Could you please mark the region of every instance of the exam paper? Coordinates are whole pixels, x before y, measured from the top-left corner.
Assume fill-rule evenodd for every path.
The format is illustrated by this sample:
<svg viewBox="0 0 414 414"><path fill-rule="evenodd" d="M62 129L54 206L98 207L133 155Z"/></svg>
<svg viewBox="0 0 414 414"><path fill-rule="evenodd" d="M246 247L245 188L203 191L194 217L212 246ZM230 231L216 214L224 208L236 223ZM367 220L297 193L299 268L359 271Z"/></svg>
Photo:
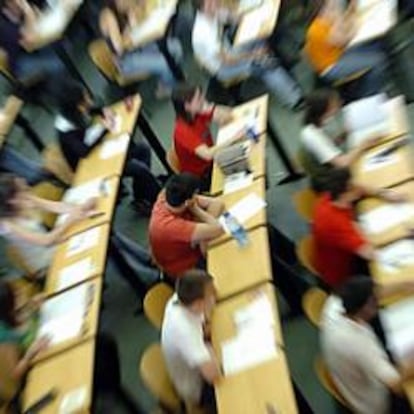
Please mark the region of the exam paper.
<svg viewBox="0 0 414 414"><path fill-rule="evenodd" d="M385 149L383 148L377 151L371 155L367 156L364 160L362 170L367 172L386 167L393 164L397 163L400 159L400 155L396 150L390 154L383 156L378 155Z"/></svg>
<svg viewBox="0 0 414 414"><path fill-rule="evenodd" d="M129 143L129 134L122 134L115 138L110 139L104 142L100 151L100 158L105 160L121 153L125 153L128 147Z"/></svg>
<svg viewBox="0 0 414 414"><path fill-rule="evenodd" d="M389 204L381 206L359 216L359 219L361 226L366 233L371 234L377 234L385 231L397 225L410 222L414 219L414 204L410 203L402 203L400 204Z"/></svg>
<svg viewBox="0 0 414 414"><path fill-rule="evenodd" d="M95 227L79 234L72 236L69 240L67 244L66 257L70 257L74 255L78 254L94 247L98 244L100 235L100 227Z"/></svg>
<svg viewBox="0 0 414 414"><path fill-rule="evenodd" d="M253 180L253 173L248 173L244 172L235 173L225 177L223 191L224 194L228 194L244 188L252 184Z"/></svg>
<svg viewBox="0 0 414 414"><path fill-rule="evenodd" d="M62 399L59 409L59 414L75 414L79 413L82 409L86 409L85 405L87 401L87 386L83 386L72 390L66 393Z"/></svg>
<svg viewBox="0 0 414 414"><path fill-rule="evenodd" d="M108 195L112 189L109 181L100 177L95 179L88 181L83 184L73 187L66 191L62 201L76 204L80 204L91 198L97 197L104 196Z"/></svg>
<svg viewBox="0 0 414 414"><path fill-rule="evenodd" d="M225 144L229 141L234 137L247 130L248 120L244 118L240 118L220 128L218 132L216 140L216 144Z"/></svg>
<svg viewBox="0 0 414 414"><path fill-rule="evenodd" d="M384 268L387 272L396 272L400 268L406 266L414 265L414 240L410 239L402 239L388 245L382 248L376 250L377 260Z"/></svg>
<svg viewBox="0 0 414 414"><path fill-rule="evenodd" d="M87 257L72 264L63 268L59 273L58 278L57 290L62 290L68 287L76 284L88 278L93 273L94 269L93 263L91 257Z"/></svg>
<svg viewBox="0 0 414 414"><path fill-rule="evenodd" d="M92 146L98 139L103 133L105 131L105 127L102 124L98 123L93 125L86 130L86 134L84 140L85 144L89 146Z"/></svg>

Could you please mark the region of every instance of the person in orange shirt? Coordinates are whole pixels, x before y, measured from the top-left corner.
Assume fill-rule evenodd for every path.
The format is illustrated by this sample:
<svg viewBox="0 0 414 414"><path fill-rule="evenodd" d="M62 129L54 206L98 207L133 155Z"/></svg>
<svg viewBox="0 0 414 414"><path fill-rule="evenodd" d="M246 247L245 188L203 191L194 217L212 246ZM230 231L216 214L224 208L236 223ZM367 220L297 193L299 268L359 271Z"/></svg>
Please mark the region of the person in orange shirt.
<svg viewBox="0 0 414 414"><path fill-rule="evenodd" d="M385 74L386 56L378 42L371 42L349 47L351 41L356 33L356 0L351 0L346 10L341 9L339 0L322 0L319 12L309 27L306 35L305 50L310 63L318 73L320 77L331 83L346 78L364 70L369 70L360 78L355 99L378 94L386 83Z"/></svg>

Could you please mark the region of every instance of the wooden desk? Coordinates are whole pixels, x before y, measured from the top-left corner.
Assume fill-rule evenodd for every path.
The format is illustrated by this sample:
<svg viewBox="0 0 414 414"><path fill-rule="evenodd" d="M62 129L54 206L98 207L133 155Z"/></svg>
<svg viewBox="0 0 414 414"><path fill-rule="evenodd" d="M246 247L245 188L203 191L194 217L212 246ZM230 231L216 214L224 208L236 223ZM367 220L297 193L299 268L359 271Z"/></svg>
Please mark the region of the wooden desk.
<svg viewBox="0 0 414 414"><path fill-rule="evenodd" d="M265 182L264 178L259 178L250 185L240 190L228 194L224 194L219 197L224 204L227 211L234 205L248 195L253 193L264 200L265 200L266 196L265 187ZM254 229L260 226L265 226L267 222L266 211L265 207L257 213L243 224L247 231ZM233 237L228 234L223 234L223 235L209 243L209 247L215 246L231 239Z"/></svg>
<svg viewBox="0 0 414 414"><path fill-rule="evenodd" d="M387 244L395 240L407 237L410 233L410 229L414 229L414 215L397 224L380 232L372 233L365 232L365 235L370 242L375 245L382 245ZM388 206L398 208L399 203L390 203L378 198L367 198L358 203L358 212L360 215L371 211L377 208ZM394 191L399 193L404 194L408 197L408 202L414 205L414 180L402 184L394 187L393 188Z"/></svg>
<svg viewBox="0 0 414 414"><path fill-rule="evenodd" d="M57 397L51 404L41 410L42 414L55 414L61 412L62 407L65 397L78 390L85 389L85 401L76 413L81 414L89 413L91 408L93 388L93 372L94 364L95 344L93 340L88 340L80 344L65 352L45 361L39 363L29 372L23 394L23 409L25 410L47 393L52 389L56 389Z"/></svg>
<svg viewBox="0 0 414 414"><path fill-rule="evenodd" d="M259 137L259 142L252 146L248 157L251 170L255 179L262 177L266 175L265 159L266 149L266 135L264 134ZM224 180L225 178L219 167L215 164L213 167L213 170L211 184L211 188L210 193L215 194L222 192L224 188Z"/></svg>
<svg viewBox="0 0 414 414"><path fill-rule="evenodd" d="M281 3L280 0L264 0L261 6L252 10L244 15L239 25L234 39L233 46L239 46L251 42L269 37L273 32L277 22Z"/></svg>
<svg viewBox="0 0 414 414"><path fill-rule="evenodd" d="M83 251L73 255L68 256L71 240L67 241L61 244L57 247L51 264L49 267L46 280L45 291L47 295L52 295L77 285L95 277L101 277L105 272L105 268L107 256L107 249L110 236L110 224L105 224L95 228L99 232L98 239L98 243ZM86 272L82 272L73 279L72 282L66 282L62 287L61 273L66 267L86 260L90 261L90 269Z"/></svg>
<svg viewBox="0 0 414 414"><path fill-rule="evenodd" d="M221 245L215 246L208 250L208 271L213 275L218 294L220 300L252 288L262 283L267 282L272 280L272 272L269 254L269 245L267 231L266 227L260 227L248 232L249 244L241 249L233 238Z"/></svg>
<svg viewBox="0 0 414 414"><path fill-rule="evenodd" d="M23 106L23 101L15 96L9 96L6 101L3 107L0 111L0 135L2 138L8 135L12 128Z"/></svg>
<svg viewBox="0 0 414 414"><path fill-rule="evenodd" d="M86 340L94 337L97 331L101 299L102 281L98 278L93 279L83 284L87 285L89 298L86 313L84 316L83 325L80 334L76 337L51 346L43 352L38 355L32 362L32 365L36 364L41 361L56 355L77 345ZM60 295L64 295L70 291L66 291L59 294ZM78 286L72 289L76 289L80 286Z"/></svg>
<svg viewBox="0 0 414 414"><path fill-rule="evenodd" d="M278 356L273 359L239 373L224 378L215 388L218 410L219 414L239 414L266 413L269 405L274 408L276 413L297 414L297 409L286 358L282 349L278 347ZM233 319L234 312L247 305L257 292L251 290L218 304L214 310L212 322L212 340L214 348L221 361L221 343L235 336L236 328ZM283 343L274 289L272 285L267 284L260 286L260 291L263 291L272 303L275 319L275 338L278 343Z"/></svg>
<svg viewBox="0 0 414 414"><path fill-rule="evenodd" d="M392 158L393 162L389 163L379 164L372 168L367 170L365 165L370 156L392 145L394 141L385 143L366 152L352 167L353 178L355 183L373 188L385 188L397 185L414 177L414 169L412 161L412 153L410 144L405 145L392 153Z"/></svg>

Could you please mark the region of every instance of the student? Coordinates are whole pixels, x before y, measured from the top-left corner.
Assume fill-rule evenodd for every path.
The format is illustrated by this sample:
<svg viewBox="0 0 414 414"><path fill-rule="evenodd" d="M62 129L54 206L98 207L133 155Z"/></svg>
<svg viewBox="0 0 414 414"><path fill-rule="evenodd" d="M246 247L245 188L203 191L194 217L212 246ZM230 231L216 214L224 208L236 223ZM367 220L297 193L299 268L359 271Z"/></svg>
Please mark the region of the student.
<svg viewBox="0 0 414 414"><path fill-rule="evenodd" d="M231 110L223 107L218 107L207 102L201 88L190 85L181 84L174 91L172 97L176 115L173 139L174 141L174 148L178 158L180 168L180 172L188 172L200 178L203 189L208 190L210 186L211 175L213 160L218 151L239 139L243 136L244 129L238 134L224 144L215 145L211 134L210 127L213 122L222 125L232 120Z"/></svg>
<svg viewBox="0 0 414 414"><path fill-rule="evenodd" d="M324 307L321 326L321 343L323 355L333 379L340 392L356 414L387 414L396 413L401 414L411 412L406 402L395 397L403 394L403 383L406 378L411 377L414 373L413 367L408 368L405 372L399 372L396 366L392 363L370 324L377 317L378 309L377 300L374 294L374 284L371 278L364 276L357 276L350 279L338 290L337 294L330 297ZM414 286L406 284L399 287L400 292L408 289L412 291Z"/></svg>
<svg viewBox="0 0 414 414"><path fill-rule="evenodd" d="M307 99L307 108L305 114L305 125L302 129L300 139L301 146L300 151L301 163L306 172L310 175L311 179L317 175L324 172L327 168L336 167L350 167L353 162L361 156L363 152L377 144L379 138L367 140L354 148L346 152L343 149L346 139L346 132L343 126L335 122L335 116L341 111L341 103L339 95L336 91L328 89L320 89L311 93Z"/></svg>
<svg viewBox="0 0 414 414"><path fill-rule="evenodd" d="M34 9L24 0L0 0L0 47L7 55L8 67L13 76L23 82L31 82L47 78L47 76L54 75L64 72L64 68L63 64L53 50L47 46L40 49L29 53L24 48L29 46L34 39L35 34L33 28L37 20L37 15Z"/></svg>
<svg viewBox="0 0 414 414"><path fill-rule="evenodd" d="M134 28L138 27L145 19L146 15L146 3L142 1L138 2L134 2L130 0L106 0L106 6L102 11L100 15L100 29L111 50L118 69L123 77L130 78L135 78L147 73L155 75L159 80L158 88L155 95L162 97L174 87L176 81L166 60L155 42L143 45L133 49L133 40L132 35ZM181 47L177 41L170 41L169 43L172 55L181 56Z"/></svg>
<svg viewBox="0 0 414 414"><path fill-rule="evenodd" d="M153 256L158 266L170 277L177 278L189 269L202 265L204 257L203 246L209 241L223 234L223 230L217 219L222 212L224 207L221 201L211 198L197 195L200 184L196 177L188 173L181 173L170 178L166 185L165 189L159 196L152 212L149 225L149 240Z"/></svg>
<svg viewBox="0 0 414 414"><path fill-rule="evenodd" d="M2 281L0 284L0 388L0 400L11 401L18 391L25 375L29 369L31 362L37 355L48 347L49 341L48 337L41 337L36 340L32 340L35 336L34 327L36 326L28 320L22 320L17 309L15 294L8 283ZM31 303L25 306L27 311L31 308L35 309L35 304ZM26 318L31 317L31 312L26 312Z"/></svg>
<svg viewBox="0 0 414 414"><path fill-rule="evenodd" d="M167 304L163 321L161 336L161 344L169 375L181 399L189 406L204 406L209 405L209 413L216 412L215 405L213 385L219 381L221 374L217 359L209 342L210 331L209 327L211 316L216 300L216 294L211 276L202 270L192 270L177 281L176 293Z"/></svg>
<svg viewBox="0 0 414 414"><path fill-rule="evenodd" d="M279 102L290 108L297 108L302 102L302 93L298 85L274 57L269 56L268 50L262 45L250 45L245 49L227 47L222 40L223 27L224 23L220 17L221 12L219 0L196 0L197 13L192 33L192 42L194 54L200 63L213 75L223 82L234 78L254 76L260 78Z"/></svg>
<svg viewBox="0 0 414 414"><path fill-rule="evenodd" d="M55 127L57 131L59 143L63 153L70 167L75 171L80 160L88 155L93 148L98 145L109 130L113 129L114 116L109 109L97 110L92 108L93 102L91 97L83 86L75 82L68 82L56 95L59 113L55 120ZM134 207L144 215L148 215L161 188L157 180L151 171L151 155L149 147L143 142L131 142L128 152L124 175L133 178ZM93 124L91 115L96 112L103 113L100 128Z"/></svg>
<svg viewBox="0 0 414 414"><path fill-rule="evenodd" d="M355 202L365 196L379 197L390 202L396 202L403 201L403 196L390 190L372 190L352 185L350 171L346 168L339 168L330 170L324 179L325 192L320 197L315 207L312 226L312 232L315 243L315 266L322 279L330 286L334 288L340 285L358 270L358 257L364 261L372 260L375 256L375 249L364 237L355 220L353 208Z"/></svg>
<svg viewBox="0 0 414 414"><path fill-rule="evenodd" d="M356 0L351 0L347 9L343 12L337 0L322 0L318 14L309 27L306 36L305 50L311 64L315 70L322 78L331 83L344 79L364 70L369 70L358 80L358 94L355 99L373 95L381 92L386 84L385 73L386 57L378 43L369 42L359 46L348 46L356 32L356 8L357 4Z"/></svg>

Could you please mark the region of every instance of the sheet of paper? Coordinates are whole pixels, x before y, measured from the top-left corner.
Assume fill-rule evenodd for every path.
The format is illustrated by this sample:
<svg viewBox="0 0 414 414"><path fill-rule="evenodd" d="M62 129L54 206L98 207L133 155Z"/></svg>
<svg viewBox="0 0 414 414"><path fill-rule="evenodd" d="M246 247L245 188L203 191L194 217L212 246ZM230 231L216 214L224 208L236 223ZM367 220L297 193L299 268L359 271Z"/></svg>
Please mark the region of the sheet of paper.
<svg viewBox="0 0 414 414"><path fill-rule="evenodd" d="M273 329L269 326L268 329L244 329L231 339L222 343L222 363L225 376L233 375L253 367L277 357L277 347L275 341Z"/></svg>
<svg viewBox="0 0 414 414"><path fill-rule="evenodd" d="M223 191L224 194L228 194L244 188L252 184L254 178L252 173L240 172L225 177Z"/></svg>
<svg viewBox="0 0 414 414"><path fill-rule="evenodd" d="M377 255L377 260L386 271L390 272L394 272L398 271L400 267L410 266L414 265L414 240L410 239L403 239L390 244L376 251Z"/></svg>
<svg viewBox="0 0 414 414"><path fill-rule="evenodd" d="M87 397L88 395L86 386L83 386L72 390L66 393L62 399L59 409L59 414L74 414L79 413L82 409L86 409Z"/></svg>
<svg viewBox="0 0 414 414"><path fill-rule="evenodd" d="M72 236L69 240L67 244L66 257L70 257L80 253L88 250L94 247L98 244L100 235L101 229L100 227L95 227L76 235Z"/></svg>
<svg viewBox="0 0 414 414"><path fill-rule="evenodd" d="M103 178L99 177L72 188L66 191L64 196L63 201L76 204L80 204L89 199L95 197L105 196L109 195L112 188L109 181Z"/></svg>
<svg viewBox="0 0 414 414"><path fill-rule="evenodd" d="M240 0L238 8L238 12L240 13L244 13L248 11L261 6L263 2L263 0Z"/></svg>
<svg viewBox="0 0 414 414"><path fill-rule="evenodd" d="M239 28L239 34L237 35L237 39L238 43L248 42L254 39L259 35L260 31L264 18L260 8L251 12L244 17L243 24Z"/></svg>
<svg viewBox="0 0 414 414"><path fill-rule="evenodd" d="M63 268L59 273L58 278L57 290L62 290L68 287L76 284L86 279L93 274L95 268L91 257L87 257L72 264Z"/></svg>
<svg viewBox="0 0 414 414"><path fill-rule="evenodd" d="M390 154L383 156L379 156L379 153L384 149L382 149L365 158L363 163L362 170L367 172L386 167L399 162L400 158L398 152L393 152Z"/></svg>
<svg viewBox="0 0 414 414"><path fill-rule="evenodd" d="M93 125L86 130L86 134L84 140L85 144L89 146L92 146L104 132L105 128L102 124L98 123Z"/></svg>
<svg viewBox="0 0 414 414"><path fill-rule="evenodd" d="M246 131L247 123L247 119L242 118L234 121L220 128L218 132L216 140L216 144L224 144L231 140L234 137Z"/></svg>
<svg viewBox="0 0 414 414"><path fill-rule="evenodd" d="M125 153L128 147L129 143L129 134L121 134L119 137L113 138L106 141L103 144L100 151L100 158L105 160L121 153Z"/></svg>
<svg viewBox="0 0 414 414"><path fill-rule="evenodd" d="M365 232L371 234L377 234L385 231L397 225L407 222L407 223L411 222L414 217L414 204L410 203L401 203L399 204L387 204L376 208L366 213L359 216L360 223Z"/></svg>

